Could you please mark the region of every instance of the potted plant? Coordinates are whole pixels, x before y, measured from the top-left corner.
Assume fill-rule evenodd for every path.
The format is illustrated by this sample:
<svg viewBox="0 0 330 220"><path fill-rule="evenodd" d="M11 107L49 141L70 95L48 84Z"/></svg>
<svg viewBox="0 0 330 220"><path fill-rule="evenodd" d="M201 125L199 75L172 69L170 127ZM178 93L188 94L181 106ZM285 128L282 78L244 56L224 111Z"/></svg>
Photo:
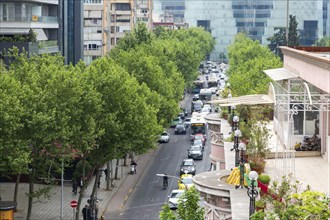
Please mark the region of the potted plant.
<svg viewBox="0 0 330 220"><path fill-rule="evenodd" d="M262 199L258 200L256 200L255 203L256 210L257 212L260 211L264 211L264 210L266 206L266 202Z"/></svg>
<svg viewBox="0 0 330 220"><path fill-rule="evenodd" d="M257 121L253 120L251 124L249 144L247 145L247 149L246 153L248 156L251 168L251 170L258 172L259 176L263 171L264 173L265 164L266 164L265 160L267 156L270 152L270 148L269 147L268 142L271 136L269 130L268 130L266 121Z"/></svg>
<svg viewBox="0 0 330 220"><path fill-rule="evenodd" d="M269 175L265 174L260 174L258 177L258 186L259 186L261 190L260 191L260 196L264 196L267 192L268 194L268 187L271 179Z"/></svg>

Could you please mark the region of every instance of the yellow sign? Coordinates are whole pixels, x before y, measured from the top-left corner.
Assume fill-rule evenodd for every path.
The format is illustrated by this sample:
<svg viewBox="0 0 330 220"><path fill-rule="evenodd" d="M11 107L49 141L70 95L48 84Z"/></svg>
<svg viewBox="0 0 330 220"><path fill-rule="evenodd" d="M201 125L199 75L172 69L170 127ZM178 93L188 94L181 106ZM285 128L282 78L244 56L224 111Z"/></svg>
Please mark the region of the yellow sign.
<svg viewBox="0 0 330 220"><path fill-rule="evenodd" d="M13 210L0 210L0 220L14 220L14 215Z"/></svg>

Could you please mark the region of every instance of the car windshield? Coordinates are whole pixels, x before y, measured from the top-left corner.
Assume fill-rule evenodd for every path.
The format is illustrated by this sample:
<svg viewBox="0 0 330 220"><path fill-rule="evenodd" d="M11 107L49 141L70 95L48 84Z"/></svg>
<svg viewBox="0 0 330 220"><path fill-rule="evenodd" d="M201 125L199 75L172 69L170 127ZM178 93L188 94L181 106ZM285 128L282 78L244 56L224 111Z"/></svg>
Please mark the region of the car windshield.
<svg viewBox="0 0 330 220"><path fill-rule="evenodd" d="M184 193L180 192L174 192L171 194L171 198L178 198Z"/></svg>
<svg viewBox="0 0 330 220"><path fill-rule="evenodd" d="M180 124L179 125L178 123L177 128L184 128L184 125Z"/></svg>
<svg viewBox="0 0 330 220"><path fill-rule="evenodd" d="M186 118L185 120L186 122L190 122L192 120L190 118Z"/></svg>
<svg viewBox="0 0 330 220"><path fill-rule="evenodd" d="M194 145L196 146L192 146L191 149L193 151L199 151L200 150L200 146L198 145Z"/></svg>
<svg viewBox="0 0 330 220"><path fill-rule="evenodd" d="M194 165L193 161L184 161L183 164L185 166L193 166Z"/></svg>
<svg viewBox="0 0 330 220"><path fill-rule="evenodd" d="M200 139L196 139L198 140L194 140L193 145L201 145L202 144L202 140Z"/></svg>
<svg viewBox="0 0 330 220"><path fill-rule="evenodd" d="M199 135L195 135L195 140L199 140L203 139L203 136Z"/></svg>
<svg viewBox="0 0 330 220"><path fill-rule="evenodd" d="M167 136L169 135L165 132L160 135L162 136Z"/></svg>

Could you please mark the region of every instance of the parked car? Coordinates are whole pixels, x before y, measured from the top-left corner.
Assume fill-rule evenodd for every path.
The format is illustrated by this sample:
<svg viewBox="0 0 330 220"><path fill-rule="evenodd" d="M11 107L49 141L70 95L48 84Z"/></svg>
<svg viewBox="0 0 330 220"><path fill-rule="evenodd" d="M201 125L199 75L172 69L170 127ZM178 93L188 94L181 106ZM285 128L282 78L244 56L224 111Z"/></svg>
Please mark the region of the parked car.
<svg viewBox="0 0 330 220"><path fill-rule="evenodd" d="M196 166L193 160L194 159L184 159L181 164L180 169L180 177L183 174L190 174L195 175L196 173Z"/></svg>
<svg viewBox="0 0 330 220"><path fill-rule="evenodd" d="M203 159L203 150L201 145L192 145L188 150L188 158L196 159L201 160Z"/></svg>
<svg viewBox="0 0 330 220"><path fill-rule="evenodd" d="M190 127L191 123L191 118L185 118L185 119L184 123L187 128Z"/></svg>
<svg viewBox="0 0 330 220"><path fill-rule="evenodd" d="M167 197L169 197L168 203L170 207L170 209L176 209L178 208L178 204L181 196L184 194L184 190L172 190L171 194Z"/></svg>
<svg viewBox="0 0 330 220"><path fill-rule="evenodd" d="M182 123L180 123L176 125L175 130L175 134L186 134L186 128L184 124Z"/></svg>
<svg viewBox="0 0 330 220"><path fill-rule="evenodd" d="M164 131L160 136L158 142L161 143L168 143L170 139L170 134L168 132Z"/></svg>
<svg viewBox="0 0 330 220"><path fill-rule="evenodd" d="M178 180L178 189L182 189L183 190L187 187L188 189L192 187L193 185L194 187L193 179L193 175L189 174L182 174L180 180L179 182Z"/></svg>

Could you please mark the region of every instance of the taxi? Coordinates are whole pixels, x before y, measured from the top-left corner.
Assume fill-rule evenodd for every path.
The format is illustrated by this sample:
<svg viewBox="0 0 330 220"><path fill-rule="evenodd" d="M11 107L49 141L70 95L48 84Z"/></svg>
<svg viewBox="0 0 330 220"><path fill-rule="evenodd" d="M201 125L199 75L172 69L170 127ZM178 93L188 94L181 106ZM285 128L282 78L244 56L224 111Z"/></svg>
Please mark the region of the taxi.
<svg viewBox="0 0 330 220"><path fill-rule="evenodd" d="M193 179L193 175L189 174L182 174L180 179L182 180L178 181L178 189L183 190L184 190L187 185L188 189L193 186L194 186Z"/></svg>

